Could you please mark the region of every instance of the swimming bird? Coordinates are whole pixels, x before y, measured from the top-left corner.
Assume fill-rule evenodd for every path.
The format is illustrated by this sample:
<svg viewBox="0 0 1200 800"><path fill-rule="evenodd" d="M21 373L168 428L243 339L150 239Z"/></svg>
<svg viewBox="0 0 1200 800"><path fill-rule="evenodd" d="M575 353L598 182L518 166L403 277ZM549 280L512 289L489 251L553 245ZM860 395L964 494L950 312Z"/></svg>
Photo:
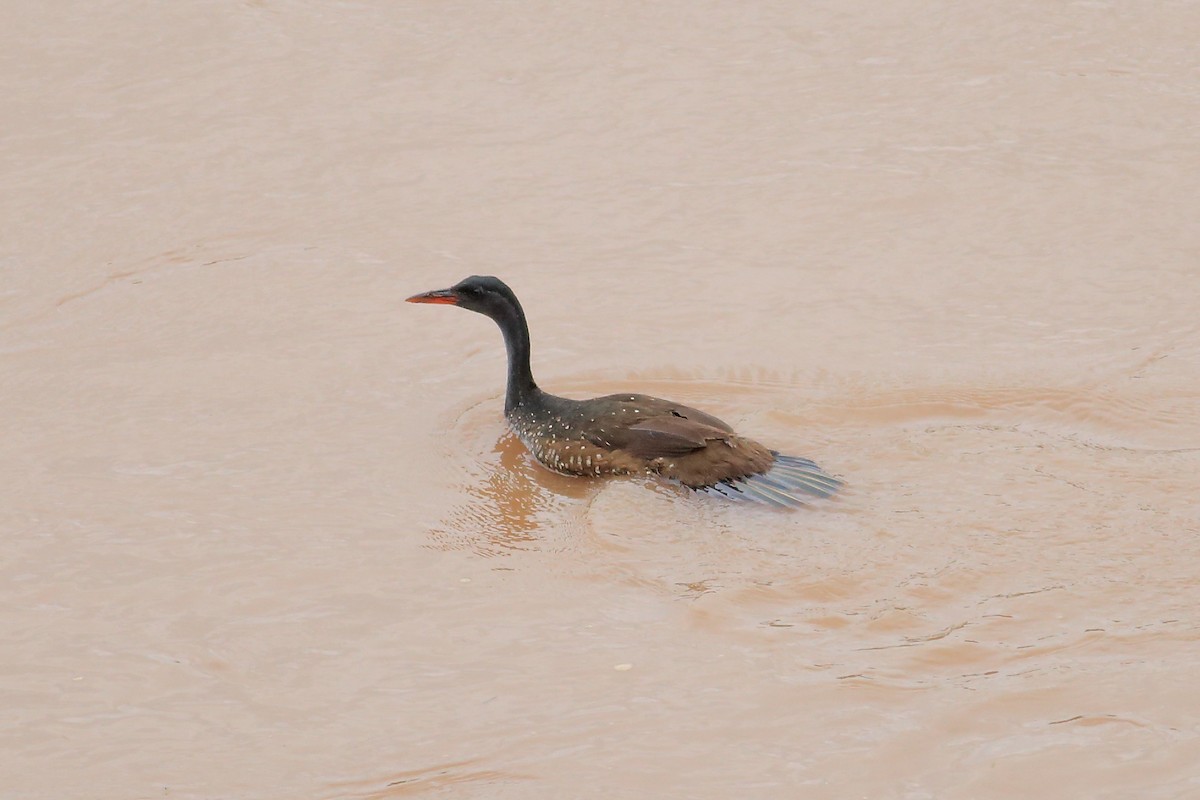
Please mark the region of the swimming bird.
<svg viewBox="0 0 1200 800"><path fill-rule="evenodd" d="M450 288L413 295L406 302L457 306L486 315L499 325L507 349L508 370L504 412L510 427L538 462L554 472L579 476L655 474L698 491L786 508L804 504L806 498L832 496L843 483L809 459L783 455L737 433L725 422L707 413L672 401L635 393L620 393L578 401L544 392L533 379L530 363L530 337L525 314L514 292L504 282L493 276L470 276Z"/></svg>

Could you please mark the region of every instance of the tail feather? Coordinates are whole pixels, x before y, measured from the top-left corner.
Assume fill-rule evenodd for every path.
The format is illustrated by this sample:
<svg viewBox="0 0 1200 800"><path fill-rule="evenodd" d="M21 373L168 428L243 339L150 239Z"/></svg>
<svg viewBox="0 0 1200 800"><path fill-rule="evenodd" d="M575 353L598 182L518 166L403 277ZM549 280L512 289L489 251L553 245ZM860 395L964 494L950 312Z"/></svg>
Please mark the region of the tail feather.
<svg viewBox="0 0 1200 800"><path fill-rule="evenodd" d="M820 470L819 466L812 460L806 458L781 454L775 451L771 451L779 464L791 464L806 468Z"/></svg>
<svg viewBox="0 0 1200 800"><path fill-rule="evenodd" d="M779 507L790 507L800 503L798 498L781 488L774 486L770 483L761 479L762 475L740 480L735 484L743 493L757 496L763 498L768 502Z"/></svg>
<svg viewBox="0 0 1200 800"><path fill-rule="evenodd" d="M838 491L842 487L844 482L826 472L812 460L798 457L788 456L777 453L773 453L776 459L775 465L765 474L780 477L784 479L799 480L812 487L815 493L824 496L830 496Z"/></svg>
<svg viewBox="0 0 1200 800"><path fill-rule="evenodd" d="M773 453L776 462L766 472L720 482L699 490L735 500L750 501L780 507L790 508L806 504L811 497L826 498L834 495L843 486L843 481L827 473L812 460Z"/></svg>
<svg viewBox="0 0 1200 800"><path fill-rule="evenodd" d="M772 487L777 490L782 491L789 494L796 491L797 487L794 482L787 480L776 474L769 472L754 476L753 481L756 483L761 483Z"/></svg>
<svg viewBox="0 0 1200 800"><path fill-rule="evenodd" d="M760 493L743 491L743 487L731 482L719 483L697 490L709 494L718 495L736 501L743 501L771 505L778 505L778 502L762 495Z"/></svg>
<svg viewBox="0 0 1200 800"><path fill-rule="evenodd" d="M766 473L776 480L785 483L785 489L801 489L807 493L823 497L833 496L840 487L840 483L809 472L794 472L778 469L774 469Z"/></svg>
<svg viewBox="0 0 1200 800"><path fill-rule="evenodd" d="M745 485L740 481L731 481L714 484L710 486L698 488L697 491L707 494L720 496L735 501L756 503L779 507L784 505L782 501Z"/></svg>

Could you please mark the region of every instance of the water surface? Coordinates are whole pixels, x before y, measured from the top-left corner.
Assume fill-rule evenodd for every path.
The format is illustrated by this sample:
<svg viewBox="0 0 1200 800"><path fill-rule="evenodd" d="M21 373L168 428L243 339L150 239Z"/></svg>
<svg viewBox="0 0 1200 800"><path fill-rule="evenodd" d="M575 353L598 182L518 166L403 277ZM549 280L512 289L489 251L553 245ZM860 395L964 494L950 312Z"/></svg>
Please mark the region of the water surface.
<svg viewBox="0 0 1200 800"><path fill-rule="evenodd" d="M420 4L280 2L7 4L0 44L0 221L0 632L0 786L13 798L779 797L1186 797L1200 794L1200 588L1200 379L1198 13L1194 4L894 3ZM453 309L405 306L402 298L475 273L502 275L527 304L539 382L570 397L636 389L702 407L776 448L815 459L850 484L840 500L792 513L727 505L642 481L573 481L538 469L502 425L503 347L491 321Z"/></svg>

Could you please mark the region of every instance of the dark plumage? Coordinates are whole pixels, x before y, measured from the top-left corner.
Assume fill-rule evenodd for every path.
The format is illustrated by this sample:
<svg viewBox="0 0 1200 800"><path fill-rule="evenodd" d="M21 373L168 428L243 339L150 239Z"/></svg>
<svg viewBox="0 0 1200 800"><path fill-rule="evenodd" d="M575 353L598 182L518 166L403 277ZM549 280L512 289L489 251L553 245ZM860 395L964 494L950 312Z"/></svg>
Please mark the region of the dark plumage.
<svg viewBox="0 0 1200 800"><path fill-rule="evenodd" d="M735 433L726 423L706 413L671 401L638 394L616 394L585 400L563 398L542 391L531 376L529 331L521 305L510 288L496 277L471 276L450 288L408 297L408 302L456 305L491 317L502 330L508 353L508 379L504 412L512 429L541 464L554 471L570 475L657 474L699 491L780 506L802 505L804 496L829 497L841 486L841 481L827 474L811 460L782 455Z"/></svg>

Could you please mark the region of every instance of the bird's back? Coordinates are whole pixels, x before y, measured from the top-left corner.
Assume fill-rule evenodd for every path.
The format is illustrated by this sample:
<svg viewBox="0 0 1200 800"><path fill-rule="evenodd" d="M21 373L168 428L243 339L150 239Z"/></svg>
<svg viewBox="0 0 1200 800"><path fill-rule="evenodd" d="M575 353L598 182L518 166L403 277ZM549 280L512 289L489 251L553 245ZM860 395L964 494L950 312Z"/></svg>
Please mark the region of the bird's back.
<svg viewBox="0 0 1200 800"><path fill-rule="evenodd" d="M581 475L627 474L642 472L656 473L695 488L751 475L768 469L774 459L769 450L758 443L734 433L728 424L709 414L678 403L646 395L621 393L579 401L543 394L535 402L516 407L509 415L510 425L534 455L545 466L561 473Z"/></svg>

